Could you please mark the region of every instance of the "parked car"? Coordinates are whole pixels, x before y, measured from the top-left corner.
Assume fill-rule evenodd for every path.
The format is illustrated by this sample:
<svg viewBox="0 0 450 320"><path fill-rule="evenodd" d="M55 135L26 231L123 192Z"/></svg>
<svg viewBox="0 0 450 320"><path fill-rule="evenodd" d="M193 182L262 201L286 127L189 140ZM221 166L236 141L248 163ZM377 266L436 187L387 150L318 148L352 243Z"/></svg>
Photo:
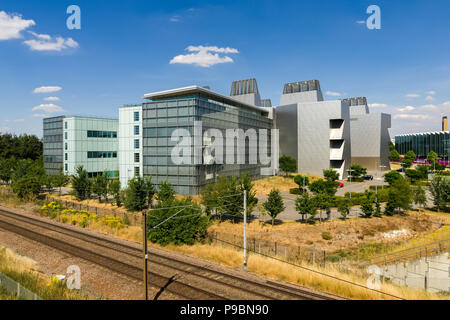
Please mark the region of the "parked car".
<svg viewBox="0 0 450 320"><path fill-rule="evenodd" d="M343 183L339 183L339 188L343 188L344 186L344 184Z"/></svg>
<svg viewBox="0 0 450 320"><path fill-rule="evenodd" d="M362 177L364 178L362 179L367 180L372 180L375 178L371 175L366 175Z"/></svg>

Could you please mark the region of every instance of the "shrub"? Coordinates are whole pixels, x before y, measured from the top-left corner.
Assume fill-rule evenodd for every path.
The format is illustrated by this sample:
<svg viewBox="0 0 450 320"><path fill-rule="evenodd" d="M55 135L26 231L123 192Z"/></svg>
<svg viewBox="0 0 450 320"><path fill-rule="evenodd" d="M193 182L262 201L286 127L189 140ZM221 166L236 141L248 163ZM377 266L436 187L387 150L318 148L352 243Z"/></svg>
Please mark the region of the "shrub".
<svg viewBox="0 0 450 320"><path fill-rule="evenodd" d="M292 188L294 189L290 189L290 194L296 195L300 195L304 193L305 191L305 190L297 188Z"/></svg>
<svg viewBox="0 0 450 320"><path fill-rule="evenodd" d="M289 173L293 173L297 171L297 160L289 156L281 156L279 160L279 167L281 171L283 171L287 176Z"/></svg>
<svg viewBox="0 0 450 320"><path fill-rule="evenodd" d="M192 199L187 198L183 200L174 200L167 202L160 202L155 206L155 210L151 212L148 220L149 234L149 240L153 243L157 243L163 246L170 244L181 245L185 244L192 245L197 240L205 238L209 222L209 218L203 215L200 206L192 202ZM180 212L180 208L173 208L173 207L188 206Z"/></svg>
<svg viewBox="0 0 450 320"><path fill-rule="evenodd" d="M322 235L322 239L326 240L327 241L332 240L333 237L332 236L330 232L323 232Z"/></svg>

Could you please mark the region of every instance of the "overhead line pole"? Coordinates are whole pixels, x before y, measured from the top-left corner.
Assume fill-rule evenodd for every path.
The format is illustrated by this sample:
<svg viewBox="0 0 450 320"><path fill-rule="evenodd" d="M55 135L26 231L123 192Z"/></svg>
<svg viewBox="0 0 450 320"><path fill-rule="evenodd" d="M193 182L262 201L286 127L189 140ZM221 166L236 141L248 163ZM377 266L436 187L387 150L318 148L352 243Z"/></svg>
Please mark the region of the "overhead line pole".
<svg viewBox="0 0 450 320"><path fill-rule="evenodd" d="M142 213L143 217L143 248L144 266L143 271L144 291L144 297L147 302L148 298L148 252L147 231L147 212L143 211Z"/></svg>
<svg viewBox="0 0 450 320"><path fill-rule="evenodd" d="M244 190L244 268L248 267L247 266L247 190Z"/></svg>

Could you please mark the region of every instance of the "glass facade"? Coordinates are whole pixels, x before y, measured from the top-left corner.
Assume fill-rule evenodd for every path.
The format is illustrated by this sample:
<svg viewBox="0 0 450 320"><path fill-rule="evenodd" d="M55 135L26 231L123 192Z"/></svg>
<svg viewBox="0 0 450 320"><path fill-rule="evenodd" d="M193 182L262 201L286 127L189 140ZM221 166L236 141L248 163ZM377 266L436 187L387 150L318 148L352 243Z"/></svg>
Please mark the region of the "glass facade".
<svg viewBox="0 0 450 320"><path fill-rule="evenodd" d="M244 172L255 178L260 176L262 165L256 164L249 164L249 152L259 152L255 150L251 150L247 142L245 150L245 164L177 165L171 160L171 152L176 143L170 140L175 129L184 129L188 131L192 138L194 133L194 121L202 121L203 132L211 128L220 130L225 139L225 129L255 129L258 135L258 129L268 129L268 157L271 153L270 147L271 143L270 138L273 121L265 116L260 111L241 105L237 102L230 104L207 97L200 94L183 96L165 100L155 100L143 104L143 156L144 176L152 176L153 183L158 184L164 181L168 181L175 187L175 191L180 194L199 194L206 184L214 182L218 175L239 176ZM194 154L192 145L192 155Z"/></svg>
<svg viewBox="0 0 450 320"><path fill-rule="evenodd" d="M450 154L450 131L445 131L447 132L441 131L443 132L436 132L413 134L397 136L395 138L395 145L398 152L402 155L406 154L410 150L414 151L418 158L425 158L431 150L432 151L436 152L440 158L447 158Z"/></svg>
<svg viewBox="0 0 450 320"><path fill-rule="evenodd" d="M43 138L44 146L43 150L44 166L45 169L48 174L57 174L59 170L63 168L64 163L63 156L64 153L63 148L63 127L64 117L57 117L53 118L48 118L43 120Z"/></svg>
<svg viewBox="0 0 450 320"><path fill-rule="evenodd" d="M117 132L113 131L93 131L89 130L88 132L87 130L87 137L90 138L117 138Z"/></svg>

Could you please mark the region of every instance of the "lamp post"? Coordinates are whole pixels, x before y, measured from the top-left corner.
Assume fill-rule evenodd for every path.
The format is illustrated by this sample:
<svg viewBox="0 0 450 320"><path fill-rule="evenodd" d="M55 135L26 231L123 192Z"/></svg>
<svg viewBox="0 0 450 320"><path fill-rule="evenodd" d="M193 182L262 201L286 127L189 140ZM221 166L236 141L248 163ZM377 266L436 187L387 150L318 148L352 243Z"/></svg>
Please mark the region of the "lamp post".
<svg viewBox="0 0 450 320"><path fill-rule="evenodd" d="M356 171L352 169L348 169L347 172L349 173L350 185L350 191L349 193L350 197L350 201L352 196L351 193L351 182L352 182L351 180L352 176L352 172Z"/></svg>

